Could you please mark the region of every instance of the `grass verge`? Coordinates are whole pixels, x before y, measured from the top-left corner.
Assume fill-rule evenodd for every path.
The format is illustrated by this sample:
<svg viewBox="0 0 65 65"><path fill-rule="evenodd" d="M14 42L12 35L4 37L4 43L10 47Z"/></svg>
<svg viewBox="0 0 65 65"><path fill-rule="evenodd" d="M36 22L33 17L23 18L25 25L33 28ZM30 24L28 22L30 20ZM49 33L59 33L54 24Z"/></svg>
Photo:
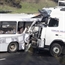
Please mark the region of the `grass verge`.
<svg viewBox="0 0 65 65"><path fill-rule="evenodd" d="M33 3L25 2L21 2L22 8L18 9L20 8L13 7L6 5L0 5L0 11L5 10L3 11L9 10L7 11L12 11L12 13L37 13L38 11L38 9L42 9L44 7L53 7L57 5L56 3L50 0L46 2L45 0L44 1L37 3Z"/></svg>

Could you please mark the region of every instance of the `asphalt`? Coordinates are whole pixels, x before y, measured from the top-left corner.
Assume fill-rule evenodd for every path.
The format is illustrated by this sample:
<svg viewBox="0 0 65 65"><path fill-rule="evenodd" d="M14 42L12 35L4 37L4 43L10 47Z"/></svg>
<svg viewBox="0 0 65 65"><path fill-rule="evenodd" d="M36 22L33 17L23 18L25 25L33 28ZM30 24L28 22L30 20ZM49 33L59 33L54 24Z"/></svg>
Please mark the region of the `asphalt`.
<svg viewBox="0 0 65 65"><path fill-rule="evenodd" d="M63 62L65 59L63 59L65 56L64 56L60 58L61 57L56 58L51 56L49 52L50 51L43 51L39 52L35 51L34 53L29 51L30 52L27 52L19 51L15 53L11 53L3 52L5 53L0 53L0 65L65 65L63 63L65 62Z"/></svg>

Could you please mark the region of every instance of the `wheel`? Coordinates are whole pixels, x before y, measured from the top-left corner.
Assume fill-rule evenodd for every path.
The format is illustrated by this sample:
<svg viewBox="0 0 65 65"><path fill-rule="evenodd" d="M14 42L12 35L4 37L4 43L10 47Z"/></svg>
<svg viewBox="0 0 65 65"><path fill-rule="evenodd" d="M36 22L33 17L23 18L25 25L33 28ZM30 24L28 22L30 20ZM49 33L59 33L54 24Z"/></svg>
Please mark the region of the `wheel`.
<svg viewBox="0 0 65 65"><path fill-rule="evenodd" d="M57 56L61 55L62 51L62 46L61 48L60 44L55 43L51 46L50 51L51 55L53 56Z"/></svg>
<svg viewBox="0 0 65 65"><path fill-rule="evenodd" d="M10 53L15 52L18 50L18 44L14 42L12 43L10 43L8 47L8 52L12 52Z"/></svg>

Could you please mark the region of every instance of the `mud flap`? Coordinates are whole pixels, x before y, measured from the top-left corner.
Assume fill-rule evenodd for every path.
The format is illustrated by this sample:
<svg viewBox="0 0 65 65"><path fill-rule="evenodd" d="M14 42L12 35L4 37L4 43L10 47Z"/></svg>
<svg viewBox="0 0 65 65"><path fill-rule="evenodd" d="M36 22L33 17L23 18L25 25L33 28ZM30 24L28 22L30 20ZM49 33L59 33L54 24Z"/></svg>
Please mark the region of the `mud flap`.
<svg viewBox="0 0 65 65"><path fill-rule="evenodd" d="M37 44L39 48L43 48L44 46L44 40L40 39L38 39Z"/></svg>

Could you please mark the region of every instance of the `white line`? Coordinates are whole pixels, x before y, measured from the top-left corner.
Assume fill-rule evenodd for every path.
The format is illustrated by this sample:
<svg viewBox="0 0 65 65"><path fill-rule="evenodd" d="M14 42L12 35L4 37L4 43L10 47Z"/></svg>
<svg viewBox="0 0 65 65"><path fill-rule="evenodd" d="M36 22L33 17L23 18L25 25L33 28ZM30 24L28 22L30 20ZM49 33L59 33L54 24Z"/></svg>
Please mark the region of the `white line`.
<svg viewBox="0 0 65 65"><path fill-rule="evenodd" d="M5 58L1 58L0 61L5 60L7 59Z"/></svg>

